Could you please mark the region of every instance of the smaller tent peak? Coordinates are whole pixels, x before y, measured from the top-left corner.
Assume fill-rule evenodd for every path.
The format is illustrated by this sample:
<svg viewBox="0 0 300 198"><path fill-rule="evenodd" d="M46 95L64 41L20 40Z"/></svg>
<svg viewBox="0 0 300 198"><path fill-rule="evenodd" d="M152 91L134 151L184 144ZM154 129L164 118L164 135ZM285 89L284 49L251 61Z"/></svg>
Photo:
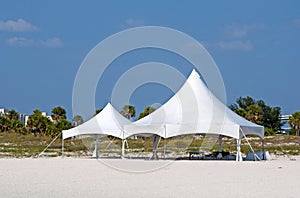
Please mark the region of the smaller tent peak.
<svg viewBox="0 0 300 198"><path fill-rule="evenodd" d="M117 111L114 107L110 102L108 102L105 107L105 109L109 109L109 111L114 111L112 112Z"/></svg>
<svg viewBox="0 0 300 198"><path fill-rule="evenodd" d="M108 102L105 107L106 108L115 109L113 105L109 102Z"/></svg>
<svg viewBox="0 0 300 198"><path fill-rule="evenodd" d="M109 109L113 106L109 103L107 103L103 108L101 112L100 113L104 110L107 109Z"/></svg>

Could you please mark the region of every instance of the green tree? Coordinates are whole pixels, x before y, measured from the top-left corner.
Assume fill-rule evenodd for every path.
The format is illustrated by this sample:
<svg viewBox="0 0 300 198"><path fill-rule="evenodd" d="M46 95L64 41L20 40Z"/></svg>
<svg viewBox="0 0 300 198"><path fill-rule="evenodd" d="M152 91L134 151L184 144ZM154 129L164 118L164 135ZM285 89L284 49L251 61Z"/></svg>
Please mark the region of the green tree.
<svg viewBox="0 0 300 198"><path fill-rule="evenodd" d="M57 135L59 132L59 131L56 126L57 125L52 122L49 122L46 127L46 129L44 133L45 135L53 137Z"/></svg>
<svg viewBox="0 0 300 198"><path fill-rule="evenodd" d="M244 109L244 110L249 106L254 105L255 103L254 99L248 96L246 97L240 97L236 100L236 104L233 104L229 106L231 110L232 109L234 111L238 109Z"/></svg>
<svg viewBox="0 0 300 198"><path fill-rule="evenodd" d="M256 102L262 109L263 111L262 124L265 128L272 129L274 133L277 131L279 131L283 125L280 118L281 114L281 108L279 107L271 107L265 104L265 102L261 100L260 100Z"/></svg>
<svg viewBox="0 0 300 198"><path fill-rule="evenodd" d="M130 118L135 117L135 112L136 114L135 107L131 105L125 105L122 109L122 111L120 113L125 117L128 119L132 119Z"/></svg>
<svg viewBox="0 0 300 198"><path fill-rule="evenodd" d="M268 135L275 134L276 131L280 130L283 124L280 119L281 113L281 108L279 107L271 107L265 104L265 102L261 100L256 101L252 98L248 96L246 97L239 97L236 101L236 103L229 106L229 108L235 112L239 115L245 118L254 123L262 125L265 127L265 134Z"/></svg>
<svg viewBox="0 0 300 198"><path fill-rule="evenodd" d="M101 109L96 109L94 116L101 112L103 109L104 108L99 108Z"/></svg>
<svg viewBox="0 0 300 198"><path fill-rule="evenodd" d="M72 123L67 120L61 120L59 121L55 124L58 131L61 132L62 130L66 130L71 128L72 127Z"/></svg>
<svg viewBox="0 0 300 198"><path fill-rule="evenodd" d="M299 136L300 126L300 112L296 112L294 113L290 116L289 123L289 124L293 130L294 129L296 132L296 136Z"/></svg>
<svg viewBox="0 0 300 198"><path fill-rule="evenodd" d="M52 113L51 116L54 121L57 122L61 120L65 120L66 118L66 110L63 108L59 106L58 106L54 108L53 108L51 112Z"/></svg>
<svg viewBox="0 0 300 198"><path fill-rule="evenodd" d="M19 113L16 111L12 109L13 110L9 110L4 116L0 116L0 130L8 132L9 131L21 133L25 133L27 132L25 128L23 123L19 120Z"/></svg>
<svg viewBox="0 0 300 198"><path fill-rule="evenodd" d="M10 121L10 126L11 130L13 130L15 132L25 134L27 131L24 125L24 123L19 120L13 120L15 119L11 120Z"/></svg>
<svg viewBox="0 0 300 198"><path fill-rule="evenodd" d="M9 110L6 115L10 120L19 120L19 118L20 114L16 111L13 109L11 110Z"/></svg>
<svg viewBox="0 0 300 198"><path fill-rule="evenodd" d="M251 105L247 107L246 106L246 111L245 118L250 121L254 123L259 124L259 125L262 124L262 120L263 114L262 108L256 104L253 104Z"/></svg>
<svg viewBox="0 0 300 198"><path fill-rule="evenodd" d="M3 116L0 116L0 130L3 132L5 132L9 131L10 121L7 117Z"/></svg>
<svg viewBox="0 0 300 198"><path fill-rule="evenodd" d="M74 124L74 126L76 126L81 125L84 121L81 115L75 115L72 120Z"/></svg>
<svg viewBox="0 0 300 198"><path fill-rule="evenodd" d="M34 113L30 115L27 122L27 126L28 130L36 134L36 133L40 133L45 134L46 132L47 127L53 123L47 118L48 117L43 116L41 111L37 109L32 112Z"/></svg>
<svg viewBox="0 0 300 198"><path fill-rule="evenodd" d="M143 112L140 113L138 119L140 119L146 116L155 111L155 108L151 106L149 106L145 108Z"/></svg>

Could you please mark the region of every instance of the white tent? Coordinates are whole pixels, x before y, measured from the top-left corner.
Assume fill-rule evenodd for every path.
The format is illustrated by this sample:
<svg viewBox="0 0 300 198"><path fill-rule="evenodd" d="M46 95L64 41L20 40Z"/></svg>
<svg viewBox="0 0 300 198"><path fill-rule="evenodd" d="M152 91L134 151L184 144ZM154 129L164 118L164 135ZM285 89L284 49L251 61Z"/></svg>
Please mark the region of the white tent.
<svg viewBox="0 0 300 198"><path fill-rule="evenodd" d="M197 72L193 70L187 80L181 88L173 97L157 110L142 119L132 123L121 115L109 104L96 116L85 123L75 128L63 131L63 139L78 135L94 134L103 135L109 135L123 139L122 156L124 153L124 143L125 139L133 135L141 134L146 135L157 135L166 139L171 137L188 134L212 134L228 136L237 139L237 152L238 150L237 160L241 160L240 146L241 138L247 135L257 135L264 140L264 128L249 121L239 116L232 111L217 98L213 95L200 78Z"/></svg>
<svg viewBox="0 0 300 198"><path fill-rule="evenodd" d="M122 139L124 139L123 126L126 125L130 124L131 122L123 116L109 103L103 108L103 110L102 111L83 124L68 130L63 130L62 133L62 138L63 140L74 136L85 135L91 135L95 136L96 140L95 150L96 152L96 157L98 157L97 148L98 150L98 137L105 136L113 136ZM62 152L64 148L63 142L62 140Z"/></svg>

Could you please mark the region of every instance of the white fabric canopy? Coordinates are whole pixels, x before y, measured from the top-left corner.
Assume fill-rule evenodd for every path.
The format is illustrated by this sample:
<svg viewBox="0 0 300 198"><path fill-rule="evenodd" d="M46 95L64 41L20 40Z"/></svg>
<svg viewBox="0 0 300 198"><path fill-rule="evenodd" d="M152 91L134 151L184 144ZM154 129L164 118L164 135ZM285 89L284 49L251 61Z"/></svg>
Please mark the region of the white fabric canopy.
<svg viewBox="0 0 300 198"><path fill-rule="evenodd" d="M179 91L168 101L158 109L149 115L133 123L124 126L124 138L137 134L155 134L165 138L167 138L180 135L201 133L206 134L215 134L229 136L237 139L241 139L243 135L256 135L264 139L264 128L246 120L232 111L215 97L201 80L197 72L194 69L185 83Z"/></svg>
<svg viewBox="0 0 300 198"><path fill-rule="evenodd" d="M126 125L130 124L131 122L123 116L109 103L108 103L102 111L92 118L83 124L71 129L63 131L63 139L66 139L74 136L83 135L109 135L123 139L123 126Z"/></svg>

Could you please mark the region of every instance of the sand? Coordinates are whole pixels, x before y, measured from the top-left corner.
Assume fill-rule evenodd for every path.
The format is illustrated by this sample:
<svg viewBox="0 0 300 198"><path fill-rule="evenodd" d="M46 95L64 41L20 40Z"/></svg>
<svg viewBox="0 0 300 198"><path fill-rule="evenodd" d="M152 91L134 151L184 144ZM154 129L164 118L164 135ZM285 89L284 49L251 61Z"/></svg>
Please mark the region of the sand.
<svg viewBox="0 0 300 198"><path fill-rule="evenodd" d="M298 156L295 161L285 158L264 162L246 162L224 161L176 161L166 166L165 161L161 160L153 162L151 161L135 160L107 159L99 161L92 159L57 158L35 159L0 159L0 197L103 197L205 197L300 197L300 159ZM102 163L115 164L122 168L131 167L158 167L165 166L155 171L140 173L130 173L114 169Z"/></svg>

